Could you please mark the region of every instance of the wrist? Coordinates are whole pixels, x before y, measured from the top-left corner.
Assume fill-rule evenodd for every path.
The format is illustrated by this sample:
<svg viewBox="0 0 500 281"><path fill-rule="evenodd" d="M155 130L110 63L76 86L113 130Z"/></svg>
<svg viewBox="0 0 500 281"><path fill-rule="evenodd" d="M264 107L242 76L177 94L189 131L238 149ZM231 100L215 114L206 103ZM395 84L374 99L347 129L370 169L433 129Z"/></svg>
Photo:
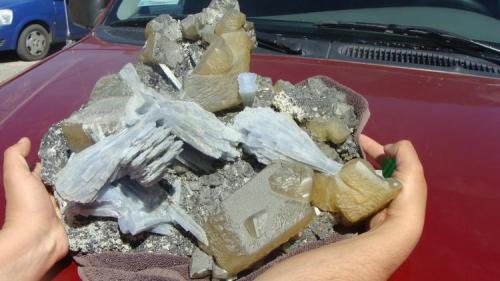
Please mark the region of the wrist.
<svg viewBox="0 0 500 281"><path fill-rule="evenodd" d="M67 253L67 240L59 239L54 231L49 227L45 232L38 229L34 229L29 225L22 227L6 227L0 231L0 247L2 250L0 254L0 275L9 280L38 280L60 259ZM6 277L12 277L11 279Z"/></svg>

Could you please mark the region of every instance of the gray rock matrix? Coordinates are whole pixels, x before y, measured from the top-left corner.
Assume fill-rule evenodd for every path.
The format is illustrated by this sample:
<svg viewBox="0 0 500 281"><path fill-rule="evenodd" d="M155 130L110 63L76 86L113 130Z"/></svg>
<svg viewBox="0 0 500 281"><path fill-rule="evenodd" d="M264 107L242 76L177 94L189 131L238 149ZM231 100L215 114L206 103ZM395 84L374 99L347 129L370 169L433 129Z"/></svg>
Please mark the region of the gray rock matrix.
<svg viewBox="0 0 500 281"><path fill-rule="evenodd" d="M266 167L277 161L303 164L317 171L333 174L339 171L345 161L361 157L353 136L359 125L359 121L343 90L325 82L325 77L313 77L296 85L280 80L274 85L269 77L257 76L255 97L252 104L238 106L214 113L207 111L195 102L183 99L182 89L177 89L157 64L161 63L170 67L180 82L194 69L204 52L217 23L228 9L240 9L236 0L214 0L205 10L180 22L168 16L160 16L149 24L149 32L153 32L153 55L138 63L125 65L119 73L106 76L98 81L87 104L71 116L52 126L42 140L39 153L42 163L42 179L48 185L53 186L62 212L72 252L97 253L107 251L137 251L158 252L193 257L191 277L204 277L212 273L212 277L229 278L228 273L214 262L213 258L200 249L208 243L205 225L224 205L226 209L236 208L226 201L236 195L243 199L248 189L243 187L257 177ZM335 234L334 227L338 220L333 214L316 210L316 214L306 228L277 251L284 253L299 247L305 243L324 239ZM303 124L313 118L339 118L350 129L351 134L344 143L338 145L313 139ZM246 30L252 39L255 35L250 24ZM250 201L260 196L248 196Z"/></svg>

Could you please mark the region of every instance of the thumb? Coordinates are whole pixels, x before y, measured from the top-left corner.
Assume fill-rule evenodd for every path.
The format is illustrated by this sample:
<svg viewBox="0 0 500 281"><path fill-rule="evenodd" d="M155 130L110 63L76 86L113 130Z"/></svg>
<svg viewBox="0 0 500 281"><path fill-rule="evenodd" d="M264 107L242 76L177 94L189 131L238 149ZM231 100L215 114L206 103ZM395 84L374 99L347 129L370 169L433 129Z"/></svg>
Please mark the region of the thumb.
<svg viewBox="0 0 500 281"><path fill-rule="evenodd" d="M31 174L28 164L25 159L29 154L31 146L31 143L29 139L24 137L14 145L8 148L4 153L4 165L3 169L4 175L4 187L7 193L9 188L15 179L23 178L27 175Z"/></svg>

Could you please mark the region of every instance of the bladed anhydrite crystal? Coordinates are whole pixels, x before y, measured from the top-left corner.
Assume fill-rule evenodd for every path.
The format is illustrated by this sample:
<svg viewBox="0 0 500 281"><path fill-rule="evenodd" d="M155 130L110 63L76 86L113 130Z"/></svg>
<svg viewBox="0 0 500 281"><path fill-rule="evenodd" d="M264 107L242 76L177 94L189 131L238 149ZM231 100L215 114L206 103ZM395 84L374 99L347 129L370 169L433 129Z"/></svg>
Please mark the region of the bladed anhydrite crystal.
<svg viewBox="0 0 500 281"><path fill-rule="evenodd" d="M203 229L171 199L166 191L157 186L150 189L144 189L141 185L129 180L120 180L119 182L106 185L99 193L96 199L92 202L87 204L75 203L71 203L63 210L66 216L72 216L79 215L88 216L111 217L118 219L118 224L121 232L125 234L129 233L135 235L144 231L148 231L160 234L168 235L168 229L162 226L174 223L178 224L187 231L204 243L207 243L207 239Z"/></svg>
<svg viewBox="0 0 500 281"><path fill-rule="evenodd" d="M233 129L226 126L211 113L203 109L197 104L192 102L172 100L160 96L152 89L148 89L140 80L135 69L132 64L127 64L120 72L121 76L124 77L130 87L135 93L127 106L128 123L133 123L142 120L147 120L151 122L161 122L165 126L169 127L175 135L199 151L211 157L218 159L230 160L241 155L236 148L240 139L240 134Z"/></svg>
<svg viewBox="0 0 500 281"><path fill-rule="evenodd" d="M318 119L314 119L308 122L306 126L311 133L313 137L319 141L329 141L335 144L343 144L351 132L345 123L341 120L334 117L330 119L326 120Z"/></svg>
<svg viewBox="0 0 500 281"><path fill-rule="evenodd" d="M341 169L342 165L326 157L307 134L290 118L284 114L276 112L269 108L247 108L239 113L235 118L233 127L241 133L243 146L246 152L253 154L257 157L258 161L264 164L268 164L275 160L293 160L310 166L319 171L331 174L335 174Z"/></svg>
<svg viewBox="0 0 500 281"><path fill-rule="evenodd" d="M150 186L158 182L166 171L166 166L181 152L182 142L176 141L169 128L163 126L157 127L155 123L140 123L117 134L107 137L84 150L71 156L66 166L58 173L55 187L58 193L63 199L74 202L87 203L94 201L101 187L128 174L145 186Z"/></svg>
<svg viewBox="0 0 500 281"><path fill-rule="evenodd" d="M302 230L311 220L313 213L308 201L304 201L304 198L297 198L297 194L302 194L303 174L302 167L291 171L289 165L278 161L267 167L255 177L225 200L218 207L216 212L208 218L204 226L209 242L206 250L215 257L217 264L231 274L235 274L249 267ZM288 174L296 178L291 181L297 184L297 190L292 192L290 187L281 188L273 187L270 178L277 174L282 175ZM290 184L286 181L274 178L274 185L281 183L286 186ZM291 191L285 193L281 190ZM275 192L276 188L280 192Z"/></svg>
<svg viewBox="0 0 500 281"><path fill-rule="evenodd" d="M254 99L258 89L257 80L258 75L254 73L244 72L239 74L238 79L239 93L244 105L247 106L252 106L254 102Z"/></svg>
<svg viewBox="0 0 500 281"><path fill-rule="evenodd" d="M373 214L377 211L381 209L397 196L401 189L401 183L395 179L391 178L385 179L376 174L371 165L366 160L358 159L347 162L340 172L336 176L316 175L314 179L314 186L311 198L312 204L325 211L333 211L338 210L348 223L355 223Z"/></svg>

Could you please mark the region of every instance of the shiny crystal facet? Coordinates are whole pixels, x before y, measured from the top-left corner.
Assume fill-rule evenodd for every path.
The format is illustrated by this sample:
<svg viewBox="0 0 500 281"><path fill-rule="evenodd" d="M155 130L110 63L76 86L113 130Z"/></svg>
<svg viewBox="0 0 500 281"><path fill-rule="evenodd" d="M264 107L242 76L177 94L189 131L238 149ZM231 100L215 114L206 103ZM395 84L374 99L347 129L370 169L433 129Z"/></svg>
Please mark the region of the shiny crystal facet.
<svg viewBox="0 0 500 281"><path fill-rule="evenodd" d="M337 175L333 176L319 175L315 175L315 182L311 200L314 205L325 211L333 211L338 210L347 221L349 223L355 223L373 214L384 207L388 203L397 196L401 189L401 184L394 178L385 179L376 174L372 167L366 160L360 159L356 159L348 162Z"/></svg>
<svg viewBox="0 0 500 281"><path fill-rule="evenodd" d="M342 165L326 157L308 135L293 120L283 113L278 113L269 108L247 108L235 117L234 124L234 128L241 133L245 151L254 154L260 163L268 164L275 160L293 160L310 166L320 171L331 174L335 174L341 169Z"/></svg>
<svg viewBox="0 0 500 281"><path fill-rule="evenodd" d="M335 177L330 176L318 173L314 175L314 185L311 194L311 204L317 207L323 211L327 211L332 212L336 211L335 204L335 190L332 185L331 181L335 180Z"/></svg>
<svg viewBox="0 0 500 281"><path fill-rule="evenodd" d="M209 242L207 251L215 257L217 264L231 274L235 274L249 267L302 230L311 220L313 213L309 203L277 193L270 187L269 178L276 173L283 173L282 169L288 169L280 162L276 162L266 168L241 188L224 201L214 214L210 216L204 226Z"/></svg>
<svg viewBox="0 0 500 281"><path fill-rule="evenodd" d="M240 73L249 71L250 61L250 53L252 46L247 34L243 31L237 31L235 32L225 33L213 40L206 52L202 56L199 63L191 74L187 75L184 81L184 89L183 98L194 101L208 111L215 112L236 106L242 103L239 93L237 78Z"/></svg>
<svg viewBox="0 0 500 281"><path fill-rule="evenodd" d="M313 170L306 165L295 163L283 163L283 168L279 170L268 179L272 190L280 194L308 203L310 200L310 196L313 185Z"/></svg>
<svg viewBox="0 0 500 281"><path fill-rule="evenodd" d="M319 141L329 141L335 144L341 144L345 142L347 138L350 134L350 131L346 124L341 120L336 118L332 118L327 120L317 119L312 120L307 123L307 128L311 133L314 138Z"/></svg>
<svg viewBox="0 0 500 281"><path fill-rule="evenodd" d="M93 201L102 187L128 174L133 178L138 180L142 185L151 186L161 179L162 175L167 172L166 167L181 151L182 141L176 141L171 133L171 129L164 127L156 127L156 123L140 123L115 135L109 136L80 152L72 155L67 164L57 175L55 187L59 195L65 200L75 202L88 203Z"/></svg>

